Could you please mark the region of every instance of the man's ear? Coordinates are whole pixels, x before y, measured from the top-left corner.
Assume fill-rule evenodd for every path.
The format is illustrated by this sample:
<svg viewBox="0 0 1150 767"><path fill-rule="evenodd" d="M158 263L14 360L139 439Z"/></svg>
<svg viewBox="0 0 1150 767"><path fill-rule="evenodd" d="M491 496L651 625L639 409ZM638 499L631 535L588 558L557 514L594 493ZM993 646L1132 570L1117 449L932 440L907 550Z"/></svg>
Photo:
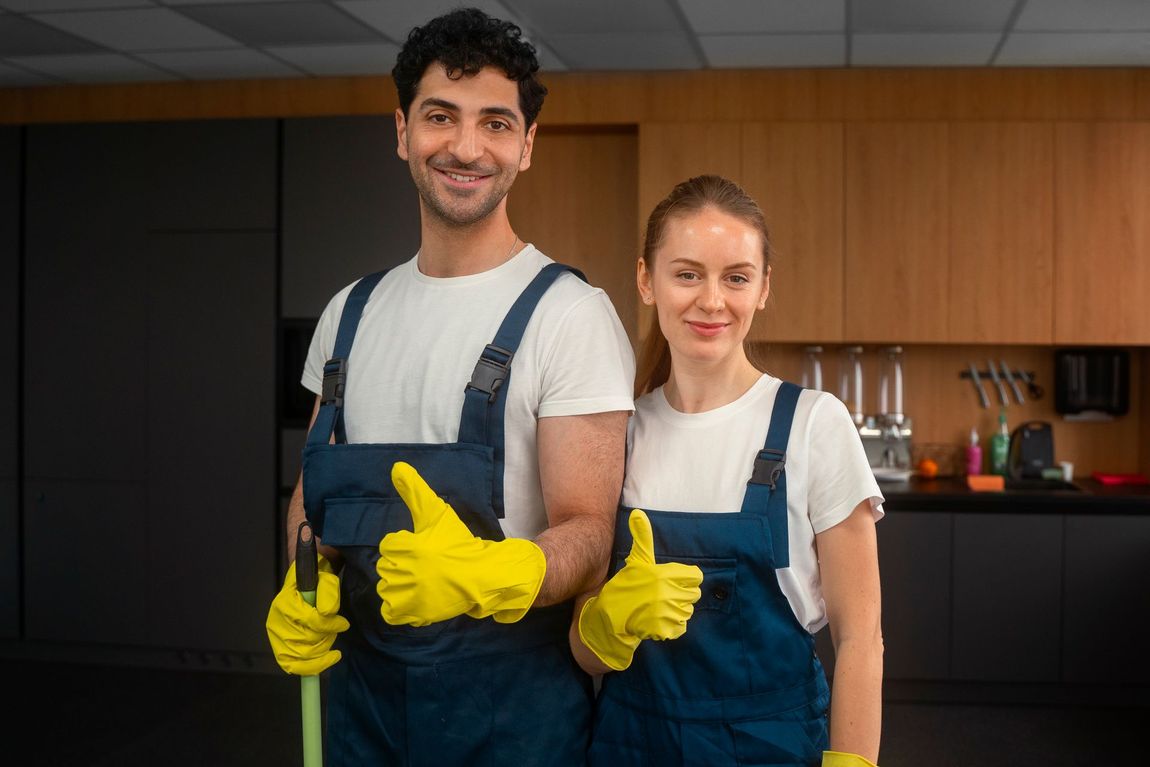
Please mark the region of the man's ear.
<svg viewBox="0 0 1150 767"><path fill-rule="evenodd" d="M533 147L533 143L537 127L537 123L533 123L528 129L526 134L524 146L519 166L519 171L525 171L530 167Z"/></svg>
<svg viewBox="0 0 1150 767"><path fill-rule="evenodd" d="M396 108L395 115L397 139L397 154L404 161L408 161L407 140L407 130L406 119L403 113L402 109Z"/></svg>

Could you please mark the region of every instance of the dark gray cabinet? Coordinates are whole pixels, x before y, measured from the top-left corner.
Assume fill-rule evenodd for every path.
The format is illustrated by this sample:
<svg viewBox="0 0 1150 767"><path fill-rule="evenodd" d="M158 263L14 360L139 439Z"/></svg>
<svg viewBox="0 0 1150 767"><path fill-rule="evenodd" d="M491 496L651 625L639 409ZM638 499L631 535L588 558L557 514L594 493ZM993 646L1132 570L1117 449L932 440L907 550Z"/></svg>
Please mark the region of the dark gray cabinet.
<svg viewBox="0 0 1150 767"><path fill-rule="evenodd" d="M390 116L288 119L284 121L282 310L285 317L318 317L332 295L356 278L408 260L415 254L420 242L419 202L407 165L396 154L397 143L394 119Z"/></svg>
<svg viewBox="0 0 1150 767"><path fill-rule="evenodd" d="M954 601L952 674L957 679L983 681L1054 682L1059 680L1062 570L1062 515L957 514L954 529Z"/></svg>
<svg viewBox="0 0 1150 767"><path fill-rule="evenodd" d="M1142 661L1150 638L1150 517L1133 515L1105 515L1094 513L1068 515L1066 519L1065 584L1063 623L1063 681L1094 684L1150 684L1150 671Z"/></svg>
<svg viewBox="0 0 1150 767"><path fill-rule="evenodd" d="M265 650L262 622L274 587L275 461L276 123L266 120L159 124L36 126L28 128L25 353L25 586L27 634L29 638L239 651Z"/></svg>
<svg viewBox="0 0 1150 767"><path fill-rule="evenodd" d="M15 595L19 593L19 573L18 474L18 370L20 283L19 277L21 150L21 129L16 127L0 127L0 594ZM10 598L0 599L0 637L16 637L19 631L19 600Z"/></svg>
<svg viewBox="0 0 1150 767"><path fill-rule="evenodd" d="M891 511L877 526L883 597L884 676L891 679L910 680L936 680L949 678L950 673L950 644L953 601L951 591L952 513L922 513Z"/></svg>

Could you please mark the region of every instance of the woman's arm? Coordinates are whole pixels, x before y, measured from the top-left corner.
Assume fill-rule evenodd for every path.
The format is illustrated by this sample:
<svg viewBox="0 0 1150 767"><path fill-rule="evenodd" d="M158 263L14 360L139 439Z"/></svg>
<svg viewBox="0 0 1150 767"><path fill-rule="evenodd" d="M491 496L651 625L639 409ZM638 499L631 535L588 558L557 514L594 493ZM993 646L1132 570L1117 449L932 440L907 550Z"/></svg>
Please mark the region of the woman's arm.
<svg viewBox="0 0 1150 767"><path fill-rule="evenodd" d="M881 609L880 585L875 527L871 503L867 500L859 504L847 519L817 535L816 539L823 593L835 652L835 665L830 716L830 750L857 754L877 762L881 728L883 646L880 617Z"/></svg>

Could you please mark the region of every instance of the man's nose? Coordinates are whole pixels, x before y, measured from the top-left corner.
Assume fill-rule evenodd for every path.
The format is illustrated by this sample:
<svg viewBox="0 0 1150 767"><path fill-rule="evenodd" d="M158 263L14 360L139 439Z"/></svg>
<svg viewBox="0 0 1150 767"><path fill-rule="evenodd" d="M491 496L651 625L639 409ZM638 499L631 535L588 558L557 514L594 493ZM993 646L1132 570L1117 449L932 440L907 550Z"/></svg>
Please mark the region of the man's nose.
<svg viewBox="0 0 1150 767"><path fill-rule="evenodd" d="M472 126L460 125L454 135L449 147L451 153L461 164L469 164L479 159L483 155L476 129Z"/></svg>

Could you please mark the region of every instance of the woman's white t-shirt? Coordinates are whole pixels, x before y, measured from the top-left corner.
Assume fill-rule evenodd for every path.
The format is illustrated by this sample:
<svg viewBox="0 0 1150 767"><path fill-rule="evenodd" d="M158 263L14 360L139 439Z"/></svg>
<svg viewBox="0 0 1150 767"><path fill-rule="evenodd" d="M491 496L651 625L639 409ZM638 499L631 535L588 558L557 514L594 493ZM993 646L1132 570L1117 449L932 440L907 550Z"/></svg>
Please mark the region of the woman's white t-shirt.
<svg viewBox="0 0 1150 767"><path fill-rule="evenodd" d="M666 401L662 387L638 399L629 429L627 467L623 493L623 507L671 511L730 513L739 512L757 453L763 448L780 379L764 374L745 394L733 402L710 411L688 414L677 411ZM814 536L845 520L860 503L870 501L876 521L883 516L881 493L866 458L859 436L845 406L831 394L804 389L797 403L786 453L788 524L790 567L776 570L780 586L801 625L813 634L827 623Z"/></svg>

